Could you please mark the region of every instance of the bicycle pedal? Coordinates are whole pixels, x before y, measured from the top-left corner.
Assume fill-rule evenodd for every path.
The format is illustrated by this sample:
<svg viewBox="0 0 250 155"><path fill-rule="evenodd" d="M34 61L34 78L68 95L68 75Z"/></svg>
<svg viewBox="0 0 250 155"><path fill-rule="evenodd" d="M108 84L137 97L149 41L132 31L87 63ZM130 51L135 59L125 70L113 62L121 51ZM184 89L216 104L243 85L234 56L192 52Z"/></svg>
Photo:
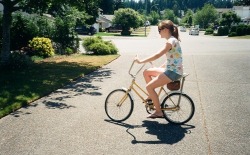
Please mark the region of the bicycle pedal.
<svg viewBox="0 0 250 155"><path fill-rule="evenodd" d="M152 100L148 100L145 102L149 105L153 105L153 104Z"/></svg>

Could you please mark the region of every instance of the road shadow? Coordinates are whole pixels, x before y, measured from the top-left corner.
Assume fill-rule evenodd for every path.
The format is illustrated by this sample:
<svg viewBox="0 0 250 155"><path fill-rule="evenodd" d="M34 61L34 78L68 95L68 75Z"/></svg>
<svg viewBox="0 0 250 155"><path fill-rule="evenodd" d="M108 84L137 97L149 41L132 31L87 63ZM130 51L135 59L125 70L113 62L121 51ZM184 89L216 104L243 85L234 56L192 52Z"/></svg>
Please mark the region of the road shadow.
<svg viewBox="0 0 250 155"><path fill-rule="evenodd" d="M171 145L177 143L182 140L185 136L187 134L191 134L191 129L195 128L195 126L191 125L186 125L188 124L182 125L174 125L169 123L167 124L162 124L156 121L154 121L144 120L141 125L132 125L125 123L121 123L108 120L104 120L107 122L121 126L127 128L126 131L127 133L133 137L133 140L130 142L133 144L139 144L137 143L146 144L167 144ZM137 128L146 128L146 132L144 133L156 136L158 140L148 140L142 141L144 140L138 140L131 130Z"/></svg>
<svg viewBox="0 0 250 155"><path fill-rule="evenodd" d="M100 96L103 94L98 90L102 89L98 86L96 86L92 83L95 82L104 82L105 79L107 79L111 78L111 75L114 74L113 71L108 68L102 68L95 71L90 74L86 75L83 77L79 78L73 82L66 86L62 89L55 91L55 93L59 93L66 94L66 95L71 94L71 98L73 94L73 96L86 95L96 96Z"/></svg>
<svg viewBox="0 0 250 155"><path fill-rule="evenodd" d="M92 83L97 82L104 82L105 79L111 78L111 75L115 73L110 69L108 68L101 68L83 77L80 77L69 83L61 88L58 89L50 93L40 101L38 98L37 101L33 101L33 102L26 106L23 106L23 109L29 109L38 106L38 104L42 103L46 108L51 109L59 109L61 110L66 109L75 108L77 107L73 103L69 103L68 104L67 99L74 98L77 96L84 95L96 96L100 96L103 94L99 91L102 89L98 86L96 86ZM22 115L29 115L32 113L30 112L25 112L24 113L22 109L20 109L10 114L11 115L15 117L19 117Z"/></svg>
<svg viewBox="0 0 250 155"><path fill-rule="evenodd" d="M67 85L62 88L57 90L51 94L50 93L49 98L44 100L43 103L47 108L52 109L56 109L54 108L60 109L71 108L75 108L75 106L71 104L71 105L65 104L65 100L69 98L74 98L77 96L85 95L96 96L100 96L103 94L99 91L102 89L98 86L94 86L93 82L104 82L104 80L110 78L112 73L114 72L108 68L101 68L83 77L77 79L73 82Z"/></svg>

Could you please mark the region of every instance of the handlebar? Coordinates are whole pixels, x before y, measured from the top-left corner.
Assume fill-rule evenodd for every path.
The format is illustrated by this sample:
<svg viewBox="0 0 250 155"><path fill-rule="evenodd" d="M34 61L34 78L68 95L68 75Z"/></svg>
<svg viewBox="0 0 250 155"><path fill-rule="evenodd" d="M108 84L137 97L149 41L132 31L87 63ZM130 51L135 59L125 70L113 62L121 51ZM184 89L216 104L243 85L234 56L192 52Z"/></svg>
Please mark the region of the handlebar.
<svg viewBox="0 0 250 155"><path fill-rule="evenodd" d="M133 78L136 77L136 76L142 69L145 65L145 63L141 66L139 70L134 74L131 73L131 69L133 68L135 61L136 60L134 60L131 65L128 73L129 73L129 76L130 74Z"/></svg>

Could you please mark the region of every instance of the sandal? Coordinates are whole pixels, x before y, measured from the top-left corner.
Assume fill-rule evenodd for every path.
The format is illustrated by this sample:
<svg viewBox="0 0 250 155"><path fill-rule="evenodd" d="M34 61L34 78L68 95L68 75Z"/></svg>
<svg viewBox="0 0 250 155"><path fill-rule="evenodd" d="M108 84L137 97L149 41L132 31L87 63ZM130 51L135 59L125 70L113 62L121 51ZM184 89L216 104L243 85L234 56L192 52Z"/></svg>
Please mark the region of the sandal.
<svg viewBox="0 0 250 155"><path fill-rule="evenodd" d="M153 118L151 119L159 118L163 118L163 115L161 116L154 114L150 114L150 115L146 117L148 118Z"/></svg>

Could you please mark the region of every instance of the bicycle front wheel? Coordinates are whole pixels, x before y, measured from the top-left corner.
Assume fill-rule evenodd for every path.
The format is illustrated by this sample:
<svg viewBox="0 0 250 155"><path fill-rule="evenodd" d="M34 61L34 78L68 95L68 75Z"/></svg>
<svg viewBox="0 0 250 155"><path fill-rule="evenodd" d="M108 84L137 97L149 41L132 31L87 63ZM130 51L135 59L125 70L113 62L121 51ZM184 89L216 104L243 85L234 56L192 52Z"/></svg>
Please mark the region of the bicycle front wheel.
<svg viewBox="0 0 250 155"><path fill-rule="evenodd" d="M108 117L112 120L117 122L121 122L129 118L132 113L134 105L134 103L129 93L126 93L126 91L122 89L117 89L113 91L107 96L107 97L105 101L105 111Z"/></svg>
<svg viewBox="0 0 250 155"><path fill-rule="evenodd" d="M188 95L179 93L173 93L169 95L163 100L163 101L161 105L162 111L166 120L171 123L176 124L183 124L188 122L193 116L195 111L195 107L193 102L191 98ZM178 104L179 98L180 96L180 102L178 106Z"/></svg>

